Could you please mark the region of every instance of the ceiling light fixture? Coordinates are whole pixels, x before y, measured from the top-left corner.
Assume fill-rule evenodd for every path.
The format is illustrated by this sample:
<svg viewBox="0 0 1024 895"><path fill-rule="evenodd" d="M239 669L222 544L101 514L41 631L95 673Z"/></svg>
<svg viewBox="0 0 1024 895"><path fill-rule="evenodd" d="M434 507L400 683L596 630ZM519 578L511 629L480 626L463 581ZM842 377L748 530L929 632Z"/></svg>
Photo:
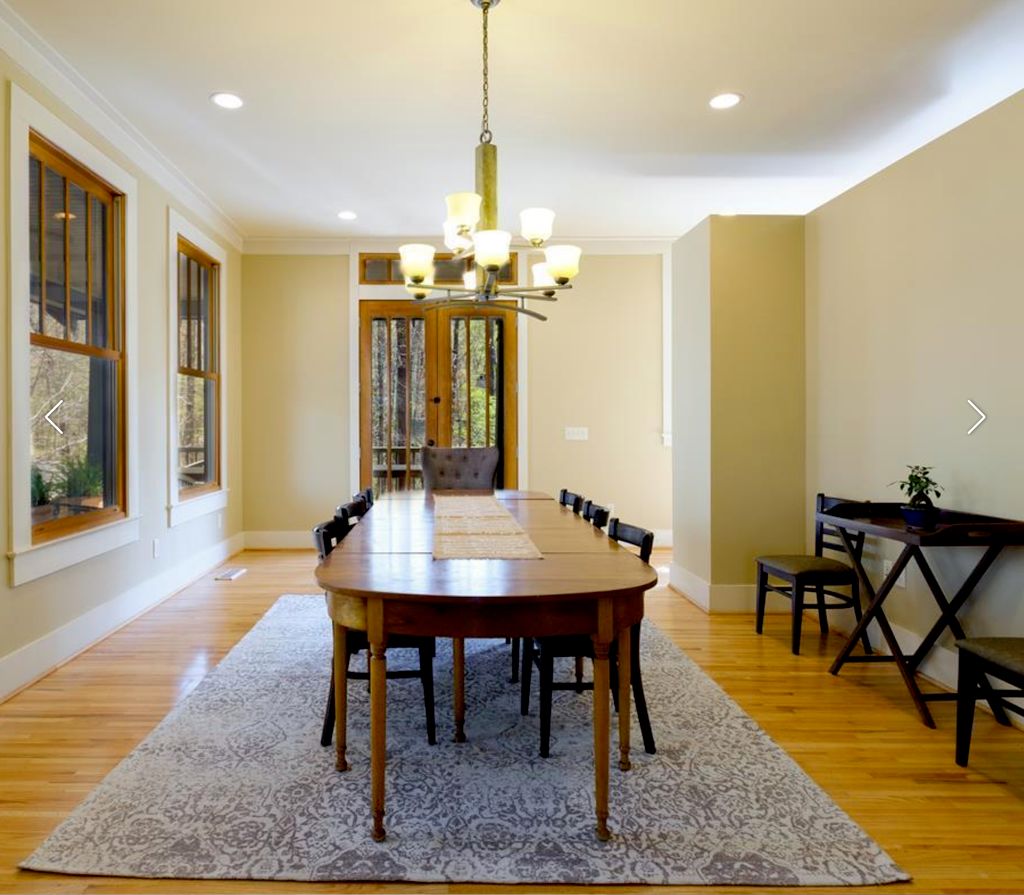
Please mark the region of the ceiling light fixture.
<svg viewBox="0 0 1024 895"><path fill-rule="evenodd" d="M356 220L358 216L356 212L349 210L342 210L337 213L337 217L341 220L346 221L352 221Z"/></svg>
<svg viewBox="0 0 1024 895"><path fill-rule="evenodd" d="M738 105L743 100L743 95L736 93L724 93L715 96L709 101L709 105L712 109L719 110L724 110L732 108Z"/></svg>
<svg viewBox="0 0 1024 895"><path fill-rule="evenodd" d="M473 307L499 300L513 299L519 302L506 307L539 320L547 320L545 316L525 306L528 300L556 301L556 291L572 288L570 281L578 274L581 249L569 245L545 246L553 233L554 212L544 208L528 208L520 213L520 233L524 241L515 246L544 250L546 262L533 265L533 287L498 286L499 271L509 262L513 238L511 232L498 229L497 184L497 151L489 125L489 73L488 16L501 0L470 0L482 13L482 117L480 141L476 149L476 191L449 194L446 198L447 218L443 225L445 245L456 259L474 258L477 267L465 273L462 288L434 286L434 246L425 244L400 245L401 269L406 281L406 289L414 298L432 306Z"/></svg>
<svg viewBox="0 0 1024 895"><path fill-rule="evenodd" d="M221 108L229 110L236 110L240 108L244 105L244 101L238 95L227 92L216 92L210 95L210 100L216 105Z"/></svg>

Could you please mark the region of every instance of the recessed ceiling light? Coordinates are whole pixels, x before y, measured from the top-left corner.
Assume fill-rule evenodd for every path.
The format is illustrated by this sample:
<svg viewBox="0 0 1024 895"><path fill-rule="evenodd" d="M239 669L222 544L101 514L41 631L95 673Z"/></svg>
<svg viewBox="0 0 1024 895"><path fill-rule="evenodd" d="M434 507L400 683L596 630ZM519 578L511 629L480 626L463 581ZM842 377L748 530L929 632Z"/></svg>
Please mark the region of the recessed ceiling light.
<svg viewBox="0 0 1024 895"><path fill-rule="evenodd" d="M216 92L210 95L211 102L220 107L225 109L234 110L241 108L244 104L243 100L236 94L225 92Z"/></svg>
<svg viewBox="0 0 1024 895"><path fill-rule="evenodd" d="M349 210L343 210L338 212L337 217L344 221L351 221L356 220L358 216L356 212Z"/></svg>
<svg viewBox="0 0 1024 895"><path fill-rule="evenodd" d="M735 93L725 93L714 96L709 102L710 107L717 110L723 110L732 108L739 104L743 99L742 95Z"/></svg>

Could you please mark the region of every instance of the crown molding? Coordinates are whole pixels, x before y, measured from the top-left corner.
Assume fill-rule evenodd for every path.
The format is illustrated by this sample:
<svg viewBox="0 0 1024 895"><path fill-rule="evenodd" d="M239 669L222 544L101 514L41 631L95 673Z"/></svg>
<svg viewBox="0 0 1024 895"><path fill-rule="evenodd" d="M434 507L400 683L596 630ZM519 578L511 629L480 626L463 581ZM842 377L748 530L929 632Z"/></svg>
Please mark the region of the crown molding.
<svg viewBox="0 0 1024 895"><path fill-rule="evenodd" d="M234 221L207 196L99 92L54 48L4 1L0 0L0 49L58 100L99 133L143 172L171 194L176 202L194 215L238 251L243 251L244 238Z"/></svg>
<svg viewBox="0 0 1024 895"><path fill-rule="evenodd" d="M400 244L411 241L440 243L440 237L436 236L405 236L349 238L321 237L254 237L244 239L244 255L353 255L363 252L395 252ZM566 237L558 240L580 246L587 255L666 255L676 238L672 237L582 237L578 238ZM513 246L513 251L528 253L535 250L525 247Z"/></svg>

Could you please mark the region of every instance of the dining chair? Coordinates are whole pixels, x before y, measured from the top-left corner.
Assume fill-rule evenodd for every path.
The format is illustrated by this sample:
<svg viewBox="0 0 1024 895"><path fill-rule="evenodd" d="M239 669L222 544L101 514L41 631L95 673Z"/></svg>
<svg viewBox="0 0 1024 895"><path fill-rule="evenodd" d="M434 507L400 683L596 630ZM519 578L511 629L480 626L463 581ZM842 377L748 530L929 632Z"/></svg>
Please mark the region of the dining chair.
<svg viewBox="0 0 1024 895"><path fill-rule="evenodd" d="M362 498L365 502L367 509L371 508L374 504L374 496L372 487L368 487L352 495L352 500L356 501Z"/></svg>
<svg viewBox="0 0 1024 895"><path fill-rule="evenodd" d="M774 592L788 598L792 604L791 650L794 655L799 655L803 612L804 608L816 608L821 634L828 634L827 610L852 608L857 621L861 620L862 612L859 594L859 582L855 569L845 562L823 556L825 549L847 555L837 529L815 521L815 550L813 555L770 555L757 557L756 634L762 634L767 593ZM816 498L815 512L820 513L849 500L819 493ZM859 559L863 551L865 537L862 532L851 537L855 555ZM873 652L866 630L862 639L866 653ZM849 587L849 593L837 592L834 587ZM806 596L810 589L816 598L808 603ZM770 584L772 578L782 580L784 584Z"/></svg>
<svg viewBox="0 0 1024 895"><path fill-rule="evenodd" d="M343 510L346 514L350 525L358 521L368 512L369 508L364 496L360 494L353 497L353 499L339 506L335 510L335 517L339 517Z"/></svg>
<svg viewBox="0 0 1024 895"><path fill-rule="evenodd" d="M596 504L591 499L585 499L582 505L581 514L584 519L589 522L597 529L602 529L608 524L610 517L610 509Z"/></svg>
<svg viewBox="0 0 1024 895"><path fill-rule="evenodd" d="M1024 716L1024 708L1008 701L1007 697L1024 697L1024 637L980 637L962 639L956 642L959 652L955 761L957 765L965 768L968 764L976 700L989 698L993 692L999 699L1003 709ZM1022 689L984 691L981 686L987 675Z"/></svg>
<svg viewBox="0 0 1024 895"><path fill-rule="evenodd" d="M540 756L549 757L552 693L556 690L593 690L593 682L556 682L553 678L554 658L593 658L593 645L590 637L579 635L567 635L541 638L524 638L521 677L520 710L522 715L529 714L530 688L533 665L537 666L539 673L540 735ZM641 623L630 627L630 670L632 695L645 749L648 754L656 754L656 746L643 687L640 658ZM654 533L648 530L621 522L618 518L612 518L608 524L608 537L619 543L625 543L639 548L639 559L648 564L653 548ZM618 688L617 647L613 642L610 656L612 696L618 711Z"/></svg>
<svg viewBox="0 0 1024 895"><path fill-rule="evenodd" d="M408 635L392 635L388 638L387 649L416 649L419 654L419 670L387 669L386 679L419 678L422 685L429 745L436 745L436 732L433 675L433 660L435 653L435 640L431 637L420 637ZM351 529L346 508L342 505L331 520L320 523L313 528L313 539L321 562L342 542ZM330 684L321 737L321 745L326 747L332 744L335 719L335 684L332 657ZM353 629L346 629L346 647L349 658L361 651L370 651L366 632ZM347 679L369 680L368 672L348 670Z"/></svg>
<svg viewBox="0 0 1024 895"><path fill-rule="evenodd" d="M583 496L569 491L565 489L561 489L558 500L561 505L572 509L575 514L579 515L582 511L585 499Z"/></svg>
<svg viewBox="0 0 1024 895"><path fill-rule="evenodd" d="M469 448L423 447L422 452L422 474L425 491L444 490L490 490L494 488L497 469L501 454L497 447Z"/></svg>

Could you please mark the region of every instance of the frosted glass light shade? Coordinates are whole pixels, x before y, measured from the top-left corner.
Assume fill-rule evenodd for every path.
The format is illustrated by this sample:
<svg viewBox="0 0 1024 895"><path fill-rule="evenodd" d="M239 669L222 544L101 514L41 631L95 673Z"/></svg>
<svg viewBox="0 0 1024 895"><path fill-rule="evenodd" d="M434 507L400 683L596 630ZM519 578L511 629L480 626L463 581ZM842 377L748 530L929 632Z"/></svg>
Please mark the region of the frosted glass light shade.
<svg viewBox="0 0 1024 895"><path fill-rule="evenodd" d="M470 249L473 243L470 237L459 233L458 225L453 221L449 220L444 223L444 241L447 248L452 252L458 254L462 253Z"/></svg>
<svg viewBox="0 0 1024 895"><path fill-rule="evenodd" d="M527 208L520 213L521 231L523 238L535 246L540 246L551 237L552 233L555 214L552 210L544 208Z"/></svg>
<svg viewBox="0 0 1024 895"><path fill-rule="evenodd" d="M446 195L447 219L459 232L464 234L473 230L479 221L482 199L480 195L474 192L462 192Z"/></svg>
<svg viewBox="0 0 1024 895"><path fill-rule="evenodd" d="M555 286L556 282L550 271L548 264L545 262L539 262L532 265L532 285L535 287L542 287Z"/></svg>
<svg viewBox="0 0 1024 895"><path fill-rule="evenodd" d="M478 264L491 272L495 272L508 263L510 253L511 233L499 230L486 230L476 232L473 236L473 241L475 252L475 257Z"/></svg>
<svg viewBox="0 0 1024 895"><path fill-rule="evenodd" d="M432 274L435 251L433 246L425 244L406 244L399 247L399 251L401 260L400 269L403 275L414 283L422 283L428 274Z"/></svg>
<svg viewBox="0 0 1024 895"><path fill-rule="evenodd" d="M477 277L476 268L465 271L463 275L463 280L464 288L468 290L477 290Z"/></svg>
<svg viewBox="0 0 1024 895"><path fill-rule="evenodd" d="M578 274L581 251L580 247L569 245L556 245L545 248L545 256L549 272L557 284L564 285Z"/></svg>
<svg viewBox="0 0 1024 895"><path fill-rule="evenodd" d="M434 270L432 266L430 270L419 285L411 280L406 280L405 287L406 291L416 299L424 299L430 290L423 288L434 284Z"/></svg>

